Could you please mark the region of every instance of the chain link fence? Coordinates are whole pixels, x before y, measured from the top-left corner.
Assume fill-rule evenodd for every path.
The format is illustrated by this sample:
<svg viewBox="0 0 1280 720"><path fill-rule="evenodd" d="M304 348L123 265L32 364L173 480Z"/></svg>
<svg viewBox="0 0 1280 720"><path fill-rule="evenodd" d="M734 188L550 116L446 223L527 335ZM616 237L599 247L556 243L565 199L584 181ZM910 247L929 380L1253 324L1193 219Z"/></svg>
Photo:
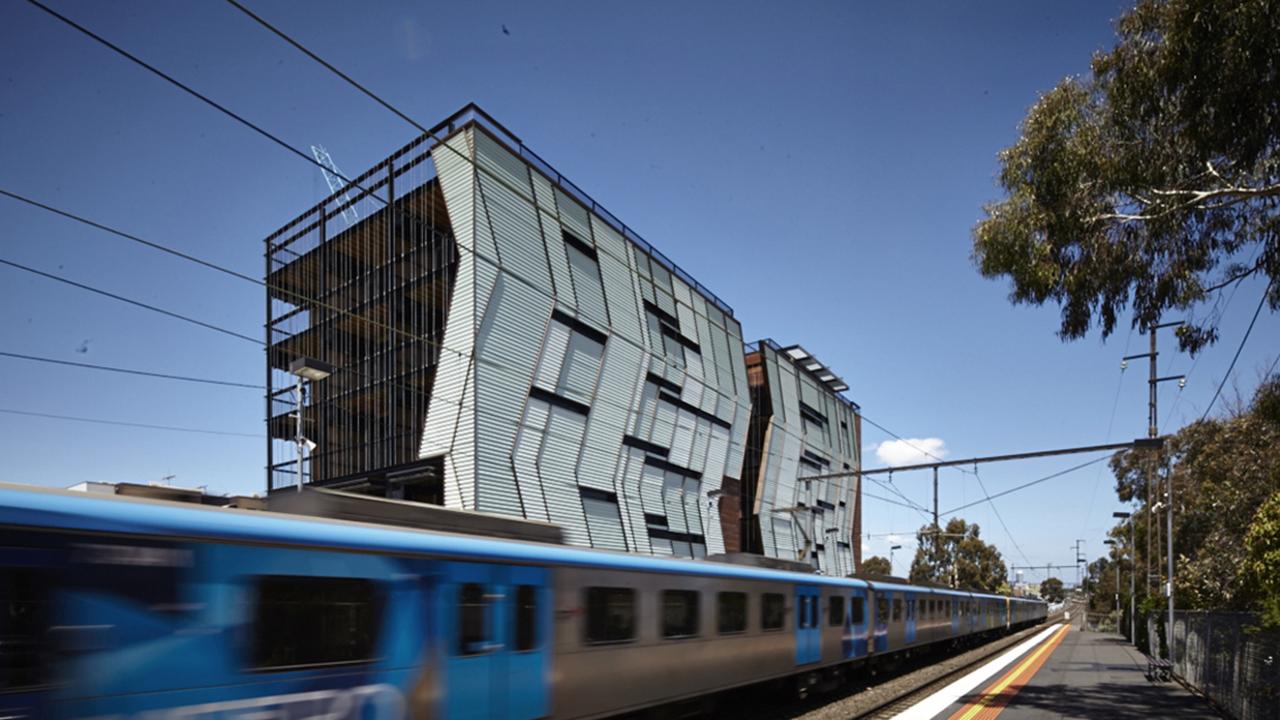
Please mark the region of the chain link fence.
<svg viewBox="0 0 1280 720"><path fill-rule="evenodd" d="M1280 720L1280 631L1258 629L1256 616L1247 613L1199 611L1175 611L1172 660L1175 675L1210 698L1236 720ZM1162 613L1151 613L1145 618L1146 644L1139 644L1150 656L1163 656L1166 618Z"/></svg>

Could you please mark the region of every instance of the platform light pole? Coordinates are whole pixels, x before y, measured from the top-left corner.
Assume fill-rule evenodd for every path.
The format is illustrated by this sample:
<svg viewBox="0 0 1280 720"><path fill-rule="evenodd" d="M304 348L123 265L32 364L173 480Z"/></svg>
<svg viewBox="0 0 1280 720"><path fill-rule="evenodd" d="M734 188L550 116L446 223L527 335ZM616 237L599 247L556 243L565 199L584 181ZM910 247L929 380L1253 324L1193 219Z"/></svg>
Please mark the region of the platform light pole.
<svg viewBox="0 0 1280 720"><path fill-rule="evenodd" d="M1115 601L1117 616L1118 618L1121 612L1120 601L1120 566L1119 562L1118 543L1113 539L1106 539L1103 543L1112 547L1113 555L1115 555L1116 573Z"/></svg>
<svg viewBox="0 0 1280 720"><path fill-rule="evenodd" d="M289 372L296 377L296 424L295 441L297 445L296 488L298 492L302 492L304 483L303 468L303 458L304 450L309 447L314 448L314 442L305 437L303 433L303 379L314 382L326 379L333 373L333 367L326 363L306 357L299 357L290 363Z"/></svg>
<svg viewBox="0 0 1280 720"><path fill-rule="evenodd" d="M892 577L893 571L893 561L894 551L901 549L902 545L892 545L890 548L890 574Z"/></svg>
<svg viewBox="0 0 1280 720"><path fill-rule="evenodd" d="M1136 548L1134 538L1134 525L1130 512L1113 512L1113 518L1125 520L1129 527L1130 538L1129 551L1131 561L1130 604L1130 642L1136 644L1136 566Z"/></svg>

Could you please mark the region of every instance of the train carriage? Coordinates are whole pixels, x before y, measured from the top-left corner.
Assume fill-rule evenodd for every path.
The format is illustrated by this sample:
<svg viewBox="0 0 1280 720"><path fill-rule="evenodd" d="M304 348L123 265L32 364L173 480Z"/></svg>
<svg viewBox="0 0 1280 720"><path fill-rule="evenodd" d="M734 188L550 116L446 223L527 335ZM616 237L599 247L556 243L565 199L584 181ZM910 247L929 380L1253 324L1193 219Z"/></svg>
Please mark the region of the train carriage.
<svg viewBox="0 0 1280 720"><path fill-rule="evenodd" d="M944 589L825 576L714 562L669 559L233 509L0 486L0 717L128 719L262 717L391 718L592 718L627 712L769 680L812 682L818 677L848 672L869 659L1037 621L1045 616L1043 604Z"/></svg>

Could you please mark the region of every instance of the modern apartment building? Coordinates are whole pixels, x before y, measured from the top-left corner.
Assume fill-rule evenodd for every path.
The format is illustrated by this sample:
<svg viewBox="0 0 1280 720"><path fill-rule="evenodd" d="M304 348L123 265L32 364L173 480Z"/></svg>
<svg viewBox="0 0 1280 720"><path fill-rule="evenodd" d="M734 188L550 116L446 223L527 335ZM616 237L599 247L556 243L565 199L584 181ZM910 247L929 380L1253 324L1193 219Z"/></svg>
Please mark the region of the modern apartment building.
<svg viewBox="0 0 1280 720"><path fill-rule="evenodd" d="M480 109L469 106L267 239L270 490L291 486L296 472L291 361L308 357L334 367L329 377L307 383L302 432L317 445L302 467L305 483L443 503L447 507L519 516L561 524L568 542L605 548L696 557L724 551L719 500L723 483L739 479L750 412L740 329L731 309L571 183Z"/></svg>
<svg viewBox="0 0 1280 720"><path fill-rule="evenodd" d="M752 408L745 463L740 489L743 511L741 537L743 550L781 559L805 561L826 574L847 575L861 568L861 489L855 471L860 469L860 417L858 405L842 396L848 385L799 344L783 348L770 339L749 345L745 358Z"/></svg>

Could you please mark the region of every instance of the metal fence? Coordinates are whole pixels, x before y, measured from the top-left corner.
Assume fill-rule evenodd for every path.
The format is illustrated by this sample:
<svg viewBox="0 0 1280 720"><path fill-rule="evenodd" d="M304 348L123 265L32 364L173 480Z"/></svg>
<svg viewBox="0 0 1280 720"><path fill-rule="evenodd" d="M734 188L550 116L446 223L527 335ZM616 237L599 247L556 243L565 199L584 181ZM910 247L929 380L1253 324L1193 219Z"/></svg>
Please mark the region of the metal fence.
<svg viewBox="0 0 1280 720"><path fill-rule="evenodd" d="M1210 698L1236 720L1280 720L1280 631L1257 629L1257 617L1248 613L1192 611L1175 611L1172 656L1175 675ZM1160 656L1165 623L1164 616L1153 613L1146 618L1147 652L1154 656Z"/></svg>

